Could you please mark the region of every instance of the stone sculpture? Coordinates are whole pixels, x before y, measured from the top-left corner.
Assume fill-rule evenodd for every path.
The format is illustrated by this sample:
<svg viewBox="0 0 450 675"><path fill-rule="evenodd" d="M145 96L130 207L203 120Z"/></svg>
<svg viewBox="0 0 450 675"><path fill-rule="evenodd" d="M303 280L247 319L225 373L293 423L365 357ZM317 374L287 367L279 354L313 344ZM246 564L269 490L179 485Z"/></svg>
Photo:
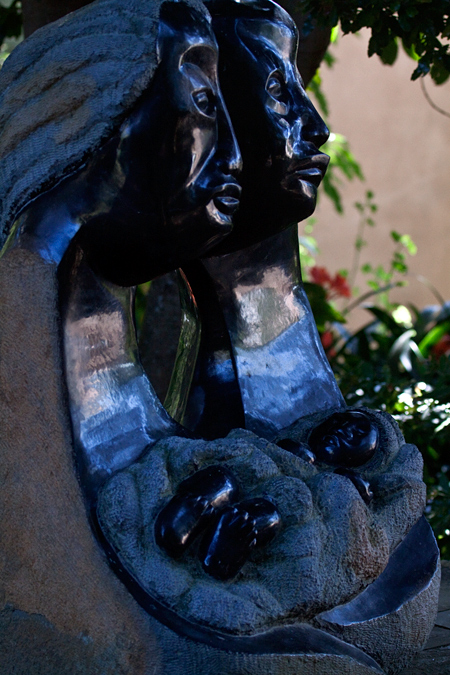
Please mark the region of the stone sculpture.
<svg viewBox="0 0 450 675"><path fill-rule="evenodd" d="M232 234L213 250L213 256L182 267L189 290L183 289L184 309L189 315L188 329L200 319L202 332L197 363L189 398L179 396L191 376L180 364L192 363L192 356L181 353L168 397L172 414L190 428L213 438L241 424L277 443L311 466L315 462L324 485L331 475L345 479L328 487L342 520L347 509L349 528L358 531L361 543L366 536L352 504L364 504L369 520L389 507L389 516L376 523L387 536L372 542L372 555L364 546L350 554L341 531L335 523L331 530L342 534L332 549L335 562L345 550L348 574L352 555L369 577L381 580L375 586L381 597L391 595L392 572L414 539L417 543L427 529L424 524L409 531L423 512L424 487L420 479L420 459L415 450L395 441L389 420L363 411L346 411L320 346L308 303L302 291L296 243L296 227L283 231L292 222L308 216L314 208L316 188L328 161L317 151L328 133L302 90L295 67L296 30L288 16L272 3L237 3L216 1L209 3L221 51L221 81L243 153L243 196ZM414 623L398 632L392 629L395 612L412 601L407 592L395 608L368 610L360 626L353 629L353 641L363 646L389 672L402 667L417 644ZM248 493L270 496L281 510L284 526L290 519L279 503L290 490L287 483L275 493L260 486L255 478L258 462L254 456L241 481ZM200 591L184 579L184 611L193 618L206 621L204 614L195 615L195 599ZM383 613L383 646L363 642L370 621L377 622ZM245 608L235 609L231 619L224 611L217 620L219 628L230 630L229 620L244 625ZM431 536L428 557L433 572L423 587L437 586L436 549ZM295 609L289 608L300 619L316 612L315 625L331 626L321 620L319 608ZM227 533L220 518L216 535L229 550L237 533ZM176 491L176 482L166 448L161 448L165 475ZM245 595L246 566L236 581L234 595ZM131 551L130 530L123 526L119 549ZM173 499L158 515L169 529ZM398 462L403 465L410 485L391 474ZM317 603L341 604L345 599L324 595ZM137 557L144 570L146 555L154 560L159 554L153 550ZM201 528L203 516L195 517L192 526L193 537ZM279 562L277 570L283 589L289 585ZM308 576L310 592L320 576L318 570ZM143 467L133 473L139 494ZM176 492L177 514L181 513L184 497ZM283 544L275 540L270 551L276 550L279 561ZM322 551L322 562L328 576L332 566ZM400 526L393 540L388 519ZM224 456L223 460L230 469L238 459ZM387 565L388 556L404 538L404 542ZM292 478L285 456L282 473ZM316 483L304 474L300 476L310 488ZM408 573L405 568L401 585L406 592ZM258 558L260 575L264 569L263 551ZM373 594L365 593L362 602L373 603ZM359 598L356 586L343 591ZM299 569L291 577L297 580L305 573ZM157 593L150 574L146 584ZM312 487L313 503L318 504L318 495ZM112 493L105 499L113 510ZM203 544L199 545L199 558L204 558ZM333 541L333 533L327 530L327 542ZM392 650L393 643L402 644L401 650ZM332 576L334 584L341 574L336 571ZM417 467L411 475L405 465ZM431 627L430 618L426 624L425 636ZM345 491L350 488L356 502ZM379 486L390 484L388 492ZM190 499L201 496L194 491ZM295 553L302 558L300 546ZM292 429L282 429L294 422ZM303 589L304 601L309 592Z"/></svg>
<svg viewBox="0 0 450 675"><path fill-rule="evenodd" d="M8 238L0 258L0 469L2 476L0 655L3 672L172 674L283 675L306 673L395 673L427 639L436 605L439 575L437 545L423 518L424 492L419 451L405 443L391 417L371 411L347 411L321 349L301 281L292 220L305 217L314 209L316 188L328 161L318 149L328 132L304 93L295 68L296 30L289 16L269 0L238 3L224 0L210 4L223 58L223 82L244 154L242 209L237 214L241 158L217 80L217 47L206 10L199 2L100 0L37 33L16 50L0 74L1 229ZM140 364L134 331L131 286L179 266L183 267L185 307L191 332L174 377L168 414L158 400ZM279 360L284 350L296 363ZM198 350L197 372L191 371Z"/></svg>

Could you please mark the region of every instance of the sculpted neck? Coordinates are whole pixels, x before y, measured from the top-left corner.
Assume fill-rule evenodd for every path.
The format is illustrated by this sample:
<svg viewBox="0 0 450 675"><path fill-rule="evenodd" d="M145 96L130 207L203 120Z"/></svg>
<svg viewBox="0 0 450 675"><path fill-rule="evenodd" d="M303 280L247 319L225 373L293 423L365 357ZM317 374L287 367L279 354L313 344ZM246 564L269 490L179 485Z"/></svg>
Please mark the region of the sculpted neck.
<svg viewBox="0 0 450 675"><path fill-rule="evenodd" d="M218 312L222 315L226 332L218 346L203 339L186 414L177 418L185 421L196 420L194 429L199 432L207 427L209 435L213 435L214 427L222 433L236 426L242 426L241 414L245 421L245 427L267 438L273 438L281 430L301 417L327 409L341 408L344 403L335 379L322 348L310 306L302 285L298 249L297 225L246 249L225 255L204 259L201 264L206 272L215 294ZM208 393L219 390L225 381L236 397L233 406L222 401L214 410L216 423L206 418ZM206 304L199 293L198 309L204 335L213 334L213 327L209 327L211 312L211 300ZM186 269L186 275L197 299L194 269Z"/></svg>

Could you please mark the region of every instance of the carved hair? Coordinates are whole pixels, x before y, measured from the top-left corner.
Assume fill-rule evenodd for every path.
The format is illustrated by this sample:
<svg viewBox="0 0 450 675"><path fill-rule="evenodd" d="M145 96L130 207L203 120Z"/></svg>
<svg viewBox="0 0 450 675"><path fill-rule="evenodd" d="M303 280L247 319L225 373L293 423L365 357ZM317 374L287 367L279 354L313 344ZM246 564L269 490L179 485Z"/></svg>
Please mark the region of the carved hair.
<svg viewBox="0 0 450 675"><path fill-rule="evenodd" d="M160 13L164 0L98 0L37 31L17 47L6 61L0 73L0 249L3 244L16 216L31 199L54 186L59 180L77 169L119 126L150 82L158 63L156 40ZM206 15L205 7L197 0L181 0Z"/></svg>

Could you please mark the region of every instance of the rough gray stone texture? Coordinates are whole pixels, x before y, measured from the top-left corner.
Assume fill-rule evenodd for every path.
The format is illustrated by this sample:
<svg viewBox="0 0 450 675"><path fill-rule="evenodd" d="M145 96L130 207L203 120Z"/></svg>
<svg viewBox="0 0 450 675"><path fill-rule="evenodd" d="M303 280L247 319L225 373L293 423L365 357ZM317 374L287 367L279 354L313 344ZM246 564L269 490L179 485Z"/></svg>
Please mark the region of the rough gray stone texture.
<svg viewBox="0 0 450 675"><path fill-rule="evenodd" d="M151 619L152 628L162 651L162 668L161 675L345 675L380 675L380 671L362 664L347 656L338 656L327 654L291 654L285 655L263 654L239 654L219 650L204 644L193 642L176 634L155 620Z"/></svg>
<svg viewBox="0 0 450 675"><path fill-rule="evenodd" d="M89 527L82 496L74 471L69 419L65 403L58 317L57 270L30 253L11 249L0 261L0 473L2 484L0 495L0 672L4 675L55 675L66 672L87 675L233 674L238 675L340 674L367 675L371 670L344 657L318 656L241 656L222 652L178 638L140 609L109 567ZM372 562L386 557L386 543L377 553L375 533L386 541L375 515L404 502L396 493L383 496L376 510L361 506L358 494L341 478L310 466L287 452L247 432L235 431L227 439L209 443L176 439L157 445L143 461L114 478L105 490L106 514L112 515L113 539L122 557L127 555L137 579L145 586L160 585L165 602L186 612L194 604L209 620L212 606L224 601L221 585L204 577L193 593L192 581L200 568L193 552L182 565L162 556L148 556L147 541L152 541L154 516L184 477L207 464L224 462L235 468L248 494L267 494L276 499L286 522L282 535L245 566L235 584L226 584L230 611L242 610L242 631L252 630L252 625L271 625L311 585L313 590L297 611L307 613L308 607L321 606L324 591L314 575L321 565L310 560L327 554L327 540L345 535L350 559L355 563L350 574L345 570L349 590L369 582L358 555L359 534L364 533ZM399 467L412 479L418 480L419 462L410 446L401 446L383 466L385 473L395 475ZM280 567L289 583L281 592L273 555L280 555ZM336 502L343 513L343 525L333 534L336 525L332 511ZM342 495L327 497L326 488L330 486ZM258 569L264 569L267 577L262 584Z"/></svg>
<svg viewBox="0 0 450 675"><path fill-rule="evenodd" d="M382 527L388 538L390 551L395 548L423 512L426 496L426 489L422 479L423 459L415 446L405 444L403 437L394 419L386 413L363 408L353 408L365 412L378 427L380 434L380 448L371 460L357 470L363 477L369 480L374 494L374 500L370 507L378 524ZM276 438L287 438L306 443L311 430L325 419L329 413L320 413L309 418L300 419ZM327 470L325 466L318 465L319 471Z"/></svg>
<svg viewBox="0 0 450 675"><path fill-rule="evenodd" d="M400 607L396 612L367 621L346 626L333 625L327 622L319 622L320 627L329 631L341 639L358 647L373 657L389 675L394 675L402 670L411 660L416 653L424 648L430 635L436 615L441 577L439 566L428 586Z"/></svg>
<svg viewBox="0 0 450 675"><path fill-rule="evenodd" d="M161 0L97 0L91 4L40 29L18 46L7 60L0 73L0 250L16 215L31 199L77 168L116 130L139 97L149 85L158 62L156 40ZM188 4L206 12L198 0L183 0Z"/></svg>
<svg viewBox="0 0 450 675"><path fill-rule="evenodd" d="M36 614L30 614L6 605L0 613L0 666L2 675L107 675L128 675L128 663L117 661L116 645L112 644L99 650L95 642L88 634L72 635L65 635L56 629L43 616ZM126 643L125 636L122 641Z"/></svg>
<svg viewBox="0 0 450 675"><path fill-rule="evenodd" d="M58 290L56 269L33 254L18 249L5 254L0 262L0 472L0 674L5 675L55 675L74 673L82 675L157 675L159 671L159 651L145 612L138 606L112 571L89 526L83 499L74 468L69 416L65 403L58 315Z"/></svg>
<svg viewBox="0 0 450 675"><path fill-rule="evenodd" d="M243 634L269 628L286 621L310 619L320 612L348 601L380 575L387 563L389 554L422 514L425 503L425 487L421 480L422 461L417 449L404 443L395 425L387 415L373 413L380 428L382 441L378 456L359 470L377 486L374 501L367 507L350 480L331 472L329 467L313 467L294 455L247 431L235 429L227 438L214 441L197 441L175 438L158 442L140 462L114 476L103 489L99 497L98 516L103 531L122 561L147 591L186 618L215 628ZM265 496L275 500L283 520L283 529L269 546L254 552L235 579L224 584L209 577L202 571L195 542L180 561L174 561L158 548L154 540L154 524L157 514L175 492L179 483L198 469L222 462L235 473L241 486L243 496Z"/></svg>

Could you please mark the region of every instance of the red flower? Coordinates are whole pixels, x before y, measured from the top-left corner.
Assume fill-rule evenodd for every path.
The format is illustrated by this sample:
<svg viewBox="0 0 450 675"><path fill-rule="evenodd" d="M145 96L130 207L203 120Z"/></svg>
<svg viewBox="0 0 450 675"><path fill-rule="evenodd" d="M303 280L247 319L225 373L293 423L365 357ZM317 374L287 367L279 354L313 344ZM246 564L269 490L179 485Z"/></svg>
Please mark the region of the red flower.
<svg viewBox="0 0 450 675"><path fill-rule="evenodd" d="M325 267L313 266L309 271L312 282L322 286L331 283L331 277L329 273Z"/></svg>
<svg viewBox="0 0 450 675"><path fill-rule="evenodd" d="M335 277L331 281L330 287L338 296L350 298L352 294L351 289L346 278L342 274L336 273Z"/></svg>
<svg viewBox="0 0 450 675"><path fill-rule="evenodd" d="M441 338L430 350L432 356L438 359L442 356L448 356L450 353L450 335L445 333Z"/></svg>
<svg viewBox="0 0 450 675"><path fill-rule="evenodd" d="M321 286L327 291L327 299L338 296L350 298L352 294L351 289L346 278L342 274L336 273L333 279L325 267L314 266L309 271L311 280L312 282Z"/></svg>
<svg viewBox="0 0 450 675"><path fill-rule="evenodd" d="M325 330L320 336L321 342L324 349L328 357L333 357L336 355L336 351L333 348L334 341L334 337L333 333L329 330Z"/></svg>

